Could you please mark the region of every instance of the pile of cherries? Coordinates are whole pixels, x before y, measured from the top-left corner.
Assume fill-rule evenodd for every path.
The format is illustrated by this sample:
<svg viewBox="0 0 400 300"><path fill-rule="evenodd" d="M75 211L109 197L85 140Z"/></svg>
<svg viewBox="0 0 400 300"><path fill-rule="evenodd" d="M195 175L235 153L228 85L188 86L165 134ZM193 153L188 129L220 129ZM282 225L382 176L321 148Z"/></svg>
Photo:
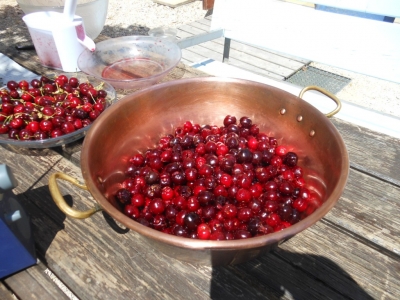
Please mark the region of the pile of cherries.
<svg viewBox="0 0 400 300"><path fill-rule="evenodd" d="M121 182L121 187L115 195L125 214L143 225L177 236L207 240L227 240L248 238L263 235L284 229L296 223L310 214L322 204L320 197L314 192L306 187L302 167L297 165L298 157L296 153L289 151L287 147L278 144L276 139L260 132L259 128L249 117L241 117L239 121L233 116L228 115L224 119L224 126L207 125L203 126L187 121L180 127L176 128L174 134L162 136L157 147L131 156L126 171L127 179Z"/></svg>
<svg viewBox="0 0 400 300"><path fill-rule="evenodd" d="M0 134L8 134L9 139L22 140L40 140L59 137L71 133L89 125L104 111L107 106L107 94L102 85L95 87L89 82L81 82L75 77L68 77L64 75L60 75L53 79L43 76L39 79L34 79L29 82L23 79L19 82L13 81L7 81L7 88L0 90L1 103L0 106Z"/></svg>

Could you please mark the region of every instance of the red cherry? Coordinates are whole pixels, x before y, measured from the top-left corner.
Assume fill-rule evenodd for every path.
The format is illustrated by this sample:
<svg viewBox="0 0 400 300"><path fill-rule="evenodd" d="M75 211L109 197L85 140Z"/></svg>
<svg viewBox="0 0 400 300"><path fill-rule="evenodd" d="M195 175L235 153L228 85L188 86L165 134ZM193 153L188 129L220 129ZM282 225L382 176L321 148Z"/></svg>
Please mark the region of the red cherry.
<svg viewBox="0 0 400 300"><path fill-rule="evenodd" d="M21 95L21 99L25 101L26 102L32 102L34 100L34 96L33 98L32 94L30 94L26 92L25 93Z"/></svg>
<svg viewBox="0 0 400 300"><path fill-rule="evenodd" d="M65 75L62 74L60 75L55 79L58 80L60 82L62 83L58 86L63 86L63 85L68 83L68 77Z"/></svg>
<svg viewBox="0 0 400 300"><path fill-rule="evenodd" d="M41 86L41 81L37 79L35 79L31 80L31 83L30 83L33 88L40 88Z"/></svg>
<svg viewBox="0 0 400 300"><path fill-rule="evenodd" d="M76 88L77 88L79 84L79 80L75 77L72 77L69 79L69 83L71 87Z"/></svg>
<svg viewBox="0 0 400 300"><path fill-rule="evenodd" d="M10 94L9 94L12 99L19 99L20 97L20 95L18 91L16 90L10 90Z"/></svg>
<svg viewBox="0 0 400 300"><path fill-rule="evenodd" d="M46 106L40 111L44 114L42 115L50 116L54 115L55 111L53 107L51 106Z"/></svg>
<svg viewBox="0 0 400 300"><path fill-rule="evenodd" d="M75 126L72 124L74 123L68 122L67 121L62 124L61 125L61 130L64 134L68 134L74 132L75 130Z"/></svg>
<svg viewBox="0 0 400 300"><path fill-rule="evenodd" d="M14 118L10 121L9 126L14 129L19 129L23 126L24 122L22 118Z"/></svg>
<svg viewBox="0 0 400 300"><path fill-rule="evenodd" d="M13 110L13 114L17 115L23 113L21 112L25 112L24 111L25 106L21 104L17 104L19 105L15 105Z"/></svg>
<svg viewBox="0 0 400 300"><path fill-rule="evenodd" d="M238 189L236 196L237 201L242 202L248 202L250 201L252 196L251 197L251 193L248 189L242 188Z"/></svg>
<svg viewBox="0 0 400 300"><path fill-rule="evenodd" d="M32 121L28 123L26 127L28 130L34 133L38 131L40 129L39 122L35 121Z"/></svg>
<svg viewBox="0 0 400 300"><path fill-rule="evenodd" d="M45 132L51 132L53 128L53 125L51 121L49 120L44 119L42 120L41 120L39 124L40 130L44 131Z"/></svg>
<svg viewBox="0 0 400 300"><path fill-rule="evenodd" d="M49 83L46 83L43 87L43 89L44 93L49 95L50 94L54 93L56 91L56 87L53 85Z"/></svg>
<svg viewBox="0 0 400 300"><path fill-rule="evenodd" d="M29 84L26 80L22 80L18 83L18 87L22 90L28 90L29 88Z"/></svg>
<svg viewBox="0 0 400 300"><path fill-rule="evenodd" d="M206 240L210 239L211 231L210 227L207 224L203 223L197 227L197 237L198 235L199 239Z"/></svg>
<svg viewBox="0 0 400 300"><path fill-rule="evenodd" d="M62 136L64 134L61 130L60 128L54 128L56 129L52 130L50 134L52 138L56 138Z"/></svg>
<svg viewBox="0 0 400 300"><path fill-rule="evenodd" d="M16 81L12 80L7 82L7 87L10 91L15 90L18 88L18 83Z"/></svg>
<svg viewBox="0 0 400 300"><path fill-rule="evenodd" d="M10 128L7 124L2 123L1 125L0 123L0 134L5 134L9 132Z"/></svg>
<svg viewBox="0 0 400 300"><path fill-rule="evenodd" d="M92 110L89 114L89 118L94 121L94 120L98 119L97 118L101 113L100 111L96 110Z"/></svg>

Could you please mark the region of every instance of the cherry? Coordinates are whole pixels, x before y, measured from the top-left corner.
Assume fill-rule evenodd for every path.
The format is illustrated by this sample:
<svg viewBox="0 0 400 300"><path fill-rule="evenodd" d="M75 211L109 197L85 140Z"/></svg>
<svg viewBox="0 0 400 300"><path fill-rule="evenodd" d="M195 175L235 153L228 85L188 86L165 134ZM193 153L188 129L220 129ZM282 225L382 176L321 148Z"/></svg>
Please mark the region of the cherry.
<svg viewBox="0 0 400 300"><path fill-rule="evenodd" d="M240 120L240 125L244 128L250 128L252 125L252 120L250 118L243 116L245 117L241 117Z"/></svg>
<svg viewBox="0 0 400 300"><path fill-rule="evenodd" d="M55 80L55 82L59 87L63 87L64 85L68 83L68 79L67 76L63 75L59 75Z"/></svg>
<svg viewBox="0 0 400 300"><path fill-rule="evenodd" d="M19 140L29 140L33 138L33 133L28 130L27 128L24 128L20 130L18 134Z"/></svg>
<svg viewBox="0 0 400 300"><path fill-rule="evenodd" d="M285 145L278 145L277 139L259 131L257 124L253 124L249 117L241 117L238 125L235 117L227 116L224 120L224 126L207 125L201 126L186 120L181 126L176 127L173 133L160 137L157 147L133 155L129 158L125 174L129 178L121 184L128 190L117 191L116 197L123 205L125 214L143 224L168 234L197 239L221 240L244 239L267 234L287 228L313 212L322 204L320 197L309 190L303 177L304 170L298 165L298 156ZM67 123L80 121L79 116L82 112L90 113L97 108L92 107L80 108L79 104L74 108L66 107L65 121L61 126ZM85 83L79 85L80 92L92 96L89 85ZM69 100L76 96L69 96Z"/></svg>
<svg viewBox="0 0 400 300"><path fill-rule="evenodd" d="M29 88L29 83L25 80L21 80L18 84L19 89L24 90L28 90Z"/></svg>
<svg viewBox="0 0 400 300"><path fill-rule="evenodd" d="M8 102L4 102L6 103L2 103L2 113L6 115L8 115L12 114L14 109L14 105Z"/></svg>
<svg viewBox="0 0 400 300"><path fill-rule="evenodd" d="M165 209L165 205L161 198L156 198L152 200L149 205L149 211L154 214L157 215L161 214Z"/></svg>
<svg viewBox="0 0 400 300"><path fill-rule="evenodd" d="M10 128L7 124L1 123L0 126L0 134L5 134L9 132Z"/></svg>
<svg viewBox="0 0 400 300"><path fill-rule="evenodd" d="M32 79L30 83L33 88L40 88L41 86L41 81L37 79Z"/></svg>
<svg viewBox="0 0 400 300"><path fill-rule="evenodd" d="M74 127L73 123L67 121L61 124L61 128L60 128L63 133L66 134L71 133L75 131L75 127Z"/></svg>
<svg viewBox="0 0 400 300"><path fill-rule="evenodd" d="M96 118L102 113L98 110L92 110L89 114L89 118L92 120L98 119Z"/></svg>
<svg viewBox="0 0 400 300"><path fill-rule="evenodd" d="M211 230L209 226L207 224L203 223L199 225L198 224L197 231L197 235L199 239L206 240L210 239L211 234Z"/></svg>
<svg viewBox="0 0 400 300"><path fill-rule="evenodd" d="M69 85L74 88L77 88L79 85L79 80L75 77L71 77L69 80Z"/></svg>
<svg viewBox="0 0 400 300"><path fill-rule="evenodd" d="M190 212L186 214L184 218L184 223L187 229L191 230L189 231L195 230L198 226L200 224L201 220L198 214L194 212Z"/></svg>
<svg viewBox="0 0 400 300"><path fill-rule="evenodd" d="M153 217L152 224L153 228L160 231L164 229L165 228L167 223L166 222L166 217L163 215L159 214ZM187 235L186 233L185 237ZM182 236L184 236L183 234Z"/></svg>
<svg viewBox="0 0 400 300"><path fill-rule="evenodd" d="M107 92L103 89L99 89L97 92L99 98L101 98L105 99L107 96Z"/></svg>
<svg viewBox="0 0 400 300"><path fill-rule="evenodd" d="M229 125L236 124L237 120L235 116L227 115L224 119L223 123L225 127L228 127Z"/></svg>
<svg viewBox="0 0 400 300"><path fill-rule="evenodd" d="M55 92L56 91L56 87L53 85L49 83L47 83L43 86L43 90L45 94L51 94Z"/></svg>
<svg viewBox="0 0 400 300"><path fill-rule="evenodd" d="M292 152L287 152L285 156L283 160L283 161L287 166L292 167L296 166L297 164L298 158L297 154Z"/></svg>
<svg viewBox="0 0 400 300"><path fill-rule="evenodd" d="M18 129L12 128L10 126L9 132L8 130L8 134L9 138L14 139L19 139L18 135L19 131Z"/></svg>
<svg viewBox="0 0 400 300"><path fill-rule="evenodd" d="M75 89L79 86L79 81L71 76L70 80L66 75L59 75L53 80L47 77L43 76L39 79L34 79L29 82L25 80L7 82L7 89L1 90L0 95L1 102L0 111L0 122L4 123L8 126L2 126L0 134L8 133L9 138L22 140L31 139L42 139L60 136L90 125L104 110L107 106L107 92L103 89L95 88L88 82L82 83L82 89L89 96L84 96L80 94L80 90ZM39 130L34 123L30 124L31 120L39 123ZM10 132L10 128L14 129ZM28 136L27 132L31 132Z"/></svg>
<svg viewBox="0 0 400 300"><path fill-rule="evenodd" d="M242 188L238 189L236 196L237 201L244 202L249 202L251 199L251 193L248 189Z"/></svg>
<svg viewBox="0 0 400 300"><path fill-rule="evenodd" d="M24 123L23 119L21 118L13 118L10 122L10 127L14 129L18 129L22 127Z"/></svg>
<svg viewBox="0 0 400 300"><path fill-rule="evenodd" d="M7 84L7 88L11 91L16 90L18 87L18 83L16 81L12 80L10 81L8 81Z"/></svg>
<svg viewBox="0 0 400 300"><path fill-rule="evenodd" d="M39 122L35 121L30 121L32 122L29 122L27 126L25 127L29 130L34 133L38 131L39 131L40 127L39 126Z"/></svg>

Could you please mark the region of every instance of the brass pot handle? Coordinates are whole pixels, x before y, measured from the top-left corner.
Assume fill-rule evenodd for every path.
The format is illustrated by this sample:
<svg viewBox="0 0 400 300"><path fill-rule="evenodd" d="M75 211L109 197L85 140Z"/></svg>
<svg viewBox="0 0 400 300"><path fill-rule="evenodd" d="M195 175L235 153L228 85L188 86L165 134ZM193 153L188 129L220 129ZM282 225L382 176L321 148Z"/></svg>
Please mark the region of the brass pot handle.
<svg viewBox="0 0 400 300"><path fill-rule="evenodd" d="M79 181L72 177L63 173L55 173L50 175L49 180L49 186L50 192L54 201L61 211L66 215L72 218L80 219L84 219L89 217L102 209L100 205L96 203L93 208L85 211L80 211L73 208L67 204L58 187L56 179L61 179L67 181L80 188L88 191L86 185L80 184Z"/></svg>
<svg viewBox="0 0 400 300"><path fill-rule="evenodd" d="M305 92L309 90L316 90L320 92L333 100L337 105L337 107L331 112L324 115L329 118L338 113L340 110L342 106L341 102L335 95L324 89L320 87L316 86L308 86L304 88L300 91L299 98L302 98Z"/></svg>

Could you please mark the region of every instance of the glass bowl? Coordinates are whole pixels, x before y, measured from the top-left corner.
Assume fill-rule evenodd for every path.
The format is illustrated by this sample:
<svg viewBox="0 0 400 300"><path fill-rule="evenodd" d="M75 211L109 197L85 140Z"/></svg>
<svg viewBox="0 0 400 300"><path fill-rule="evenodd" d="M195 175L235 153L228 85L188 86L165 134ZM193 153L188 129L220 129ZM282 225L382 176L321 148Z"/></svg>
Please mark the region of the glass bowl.
<svg viewBox="0 0 400 300"><path fill-rule="evenodd" d="M177 29L175 28L162 27L158 27L150 30L149 29L148 35L151 36L156 37L160 37L168 39L171 41L176 43L177 41L176 34L177 36Z"/></svg>
<svg viewBox="0 0 400 300"><path fill-rule="evenodd" d="M93 40L98 37L103 29L106 19L108 8L109 0L77 0L76 15L83 17L86 34ZM22 11L26 14L43 11L53 11L63 13L65 0L16 0Z"/></svg>
<svg viewBox="0 0 400 300"><path fill-rule="evenodd" d="M9 138L7 134L0 134L0 145L11 145L19 147L28 148L47 148L59 146L66 144L71 143L85 136L88 130L92 124L87 126L68 134L63 135L55 138L51 138L40 140L17 140ZM100 79L91 76L87 76L82 74L76 76L80 83L88 81L96 87L97 86L102 85L102 89L104 89L107 93L107 105L106 109L110 107L114 103L117 101L117 95L115 89L109 84ZM1 97L0 98L0 105L2 104ZM6 88L5 86L0 89ZM96 120L92 121L95 122Z"/></svg>
<svg viewBox="0 0 400 300"><path fill-rule="evenodd" d="M81 71L89 75L97 77L111 84L116 88L125 89L134 89L141 88L152 85L158 82L172 70L179 62L181 58L181 50L177 44L167 39L159 37L141 36L129 36L110 39L97 43L95 52L84 50L78 58L78 66Z"/></svg>

